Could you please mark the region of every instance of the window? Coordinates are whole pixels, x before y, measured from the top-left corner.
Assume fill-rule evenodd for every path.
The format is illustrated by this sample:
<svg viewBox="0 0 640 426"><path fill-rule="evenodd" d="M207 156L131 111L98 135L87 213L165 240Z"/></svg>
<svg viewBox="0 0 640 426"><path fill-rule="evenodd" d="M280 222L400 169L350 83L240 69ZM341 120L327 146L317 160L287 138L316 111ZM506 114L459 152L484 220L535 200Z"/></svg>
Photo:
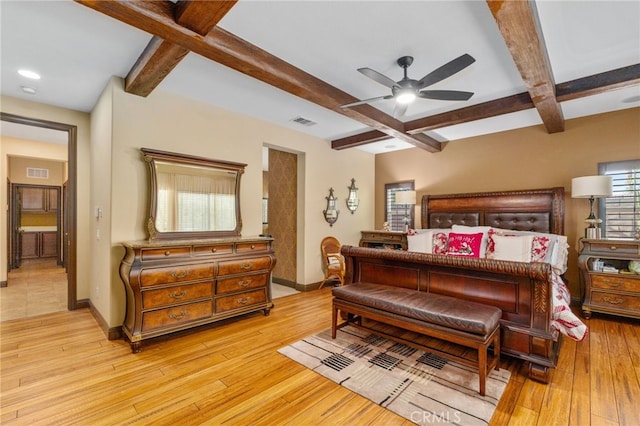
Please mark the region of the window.
<svg viewBox="0 0 640 426"><path fill-rule="evenodd" d="M599 217L603 219L602 227L604 236L608 238L633 238L636 231L640 226L640 160L634 160L603 163L599 163L599 174L611 176L613 185L612 197L599 200Z"/></svg>
<svg viewBox="0 0 640 426"><path fill-rule="evenodd" d="M402 191L414 190L414 181L403 181L405 182L400 182L385 184L385 220L389 225L391 231L403 231L406 223L410 228L414 228L414 205L400 204L396 202L396 193Z"/></svg>

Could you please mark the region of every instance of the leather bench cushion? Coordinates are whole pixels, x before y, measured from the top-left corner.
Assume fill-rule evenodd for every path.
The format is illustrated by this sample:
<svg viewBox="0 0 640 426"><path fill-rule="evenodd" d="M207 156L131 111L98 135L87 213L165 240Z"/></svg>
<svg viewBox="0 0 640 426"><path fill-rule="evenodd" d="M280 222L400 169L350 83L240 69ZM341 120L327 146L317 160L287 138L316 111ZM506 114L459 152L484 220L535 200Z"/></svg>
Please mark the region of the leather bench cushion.
<svg viewBox="0 0 640 426"><path fill-rule="evenodd" d="M334 288L332 293L335 298L422 321L483 336L490 334L498 326L502 313L499 308L448 296L428 293L415 290L371 283L356 283Z"/></svg>

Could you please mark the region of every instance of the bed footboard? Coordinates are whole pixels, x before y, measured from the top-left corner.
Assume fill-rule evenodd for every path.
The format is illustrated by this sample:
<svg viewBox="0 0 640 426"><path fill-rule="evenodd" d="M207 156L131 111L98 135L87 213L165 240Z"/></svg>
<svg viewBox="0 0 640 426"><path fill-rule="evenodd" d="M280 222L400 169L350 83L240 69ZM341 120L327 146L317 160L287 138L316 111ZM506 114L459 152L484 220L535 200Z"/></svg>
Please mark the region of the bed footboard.
<svg viewBox="0 0 640 426"><path fill-rule="evenodd" d="M550 265L542 263L526 263L430 254L349 246L343 246L342 251L346 261L345 285L356 282L367 282L400 287L428 293L445 295L501 308L501 353L529 362L529 376L533 379L547 383L558 359L560 335L551 328L552 309L551 294L552 279Z"/></svg>

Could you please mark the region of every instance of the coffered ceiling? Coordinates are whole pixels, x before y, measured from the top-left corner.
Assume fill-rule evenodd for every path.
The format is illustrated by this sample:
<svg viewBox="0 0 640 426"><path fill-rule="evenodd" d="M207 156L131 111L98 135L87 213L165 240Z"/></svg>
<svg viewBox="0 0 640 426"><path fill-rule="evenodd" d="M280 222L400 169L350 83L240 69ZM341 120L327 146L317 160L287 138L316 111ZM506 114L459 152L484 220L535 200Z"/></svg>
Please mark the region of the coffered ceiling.
<svg viewBox="0 0 640 426"><path fill-rule="evenodd" d="M241 0L237 1L0 1L2 94L82 111L90 111L111 76L125 77L127 91L134 96L152 96L155 89L171 92L326 139L333 149L362 149L375 153L416 146L433 153L447 148L441 142L539 124L550 134L564 131L567 119L640 106L640 2L636 1L312 1ZM398 81L404 75L395 60L406 55L415 57L407 75L416 80L465 53L475 57L475 63L428 88L436 90L458 90L475 92L468 101L415 100L402 117L393 117L394 99L349 108L340 105L389 94L391 90L359 73L357 68L368 67ZM41 80L28 80L16 73L23 67L39 72ZM35 94L24 93L23 87L35 88Z"/></svg>

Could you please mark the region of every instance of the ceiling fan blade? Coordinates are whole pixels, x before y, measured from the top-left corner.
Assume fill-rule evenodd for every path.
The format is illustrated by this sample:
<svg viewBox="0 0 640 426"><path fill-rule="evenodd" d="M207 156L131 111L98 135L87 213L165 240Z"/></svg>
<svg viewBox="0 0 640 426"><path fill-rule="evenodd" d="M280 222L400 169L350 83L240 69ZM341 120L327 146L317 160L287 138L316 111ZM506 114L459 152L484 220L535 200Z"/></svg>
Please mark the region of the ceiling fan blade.
<svg viewBox="0 0 640 426"><path fill-rule="evenodd" d="M369 68L359 68L358 71L364 75L385 86L391 88L397 86L397 82L386 76L376 71Z"/></svg>
<svg viewBox="0 0 640 426"><path fill-rule="evenodd" d="M404 104L396 103L395 107L394 108L393 117L396 118L402 117L405 113L408 107L408 104Z"/></svg>
<svg viewBox="0 0 640 426"><path fill-rule="evenodd" d="M473 92L460 91L444 90L424 90L419 92L418 92L417 96L421 98L430 99L442 100L459 101L465 101L469 99L473 96Z"/></svg>
<svg viewBox="0 0 640 426"><path fill-rule="evenodd" d="M384 96L381 96L367 99L347 104L343 105L341 105L341 108L344 108L351 107L372 102L380 100L389 99L393 98L393 95L388 95Z"/></svg>
<svg viewBox="0 0 640 426"><path fill-rule="evenodd" d="M468 54L464 54L459 57L447 63L426 75L418 83L418 90L436 83L449 77L462 70L472 64L476 60Z"/></svg>

